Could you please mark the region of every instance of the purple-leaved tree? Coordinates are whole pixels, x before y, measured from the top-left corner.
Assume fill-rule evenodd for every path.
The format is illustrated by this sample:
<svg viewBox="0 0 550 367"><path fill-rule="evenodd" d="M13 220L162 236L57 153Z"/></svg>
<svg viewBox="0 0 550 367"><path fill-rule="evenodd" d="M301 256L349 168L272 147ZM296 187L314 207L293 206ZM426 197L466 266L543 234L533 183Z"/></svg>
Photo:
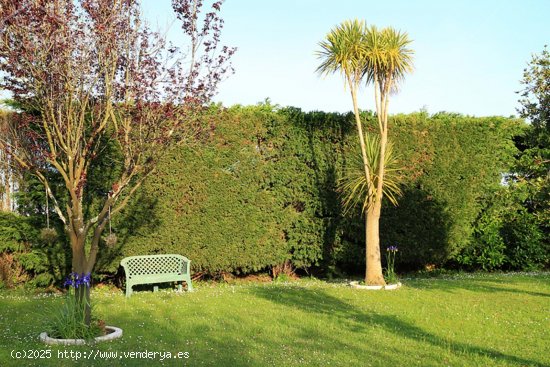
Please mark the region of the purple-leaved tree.
<svg viewBox="0 0 550 367"><path fill-rule="evenodd" d="M0 137L0 149L22 168L34 174L45 187L50 203L64 225L72 250L72 271L79 274L92 273L101 245L101 236L111 216L120 212L149 175L153 172L164 152L175 143L189 142L200 137L210 128L201 115L222 80L233 71L229 60L236 49L219 45L223 22L220 17L221 1L212 2L210 10L203 10L203 0L172 0L172 6L189 43L186 47L178 48L167 43L162 35L151 30L143 21L138 0L2 0L0 7L0 88L10 91L23 112L18 113L14 129ZM116 164L120 167L109 192L98 198L102 204L95 213L88 214L84 209L90 165L103 153L106 144L114 145L119 152ZM63 190L52 190L51 175L62 178ZM89 288L83 287L81 297L89 298ZM91 319L88 308L87 323Z"/></svg>

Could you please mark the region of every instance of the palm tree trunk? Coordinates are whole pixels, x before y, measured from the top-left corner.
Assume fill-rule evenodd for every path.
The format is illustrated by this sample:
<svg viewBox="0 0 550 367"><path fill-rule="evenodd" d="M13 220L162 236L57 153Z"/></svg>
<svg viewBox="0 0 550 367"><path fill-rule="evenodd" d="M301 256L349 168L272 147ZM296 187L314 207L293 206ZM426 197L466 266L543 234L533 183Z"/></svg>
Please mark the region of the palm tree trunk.
<svg viewBox="0 0 550 367"><path fill-rule="evenodd" d="M379 201L372 205L366 213L366 268L365 283L368 285L385 285L385 283L382 271L380 251L379 232L379 225L381 210L381 202Z"/></svg>
<svg viewBox="0 0 550 367"><path fill-rule="evenodd" d="M362 158L366 181L370 183L371 173L369 167L366 151L364 132L363 133L362 123L358 106L357 95L358 84L352 84L351 78L348 78L348 82L350 86L351 93L356 124L359 139ZM369 197L371 196L373 187L369 185L368 192Z"/></svg>

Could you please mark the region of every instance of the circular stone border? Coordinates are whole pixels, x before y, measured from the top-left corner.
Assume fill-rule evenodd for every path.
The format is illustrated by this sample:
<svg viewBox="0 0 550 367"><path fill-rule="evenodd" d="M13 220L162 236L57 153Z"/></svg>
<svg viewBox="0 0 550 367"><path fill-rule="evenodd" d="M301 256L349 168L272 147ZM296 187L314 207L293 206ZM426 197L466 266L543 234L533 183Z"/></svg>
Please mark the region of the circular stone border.
<svg viewBox="0 0 550 367"><path fill-rule="evenodd" d="M379 285L372 286L366 285L362 285L357 281L352 281L348 284L353 288L357 289L372 290L383 290L381 289L388 290L394 290L399 288L403 285L401 284L403 283L399 282L395 284L389 284L385 286Z"/></svg>
<svg viewBox="0 0 550 367"><path fill-rule="evenodd" d="M86 344L86 340L82 339L58 339L49 337L45 331L40 334L40 340L46 344L51 345L61 344L62 345L82 345ZM105 326L105 329L110 332L105 335L97 337L93 339L95 342L99 342L108 341L120 338L123 334L122 329L112 326Z"/></svg>

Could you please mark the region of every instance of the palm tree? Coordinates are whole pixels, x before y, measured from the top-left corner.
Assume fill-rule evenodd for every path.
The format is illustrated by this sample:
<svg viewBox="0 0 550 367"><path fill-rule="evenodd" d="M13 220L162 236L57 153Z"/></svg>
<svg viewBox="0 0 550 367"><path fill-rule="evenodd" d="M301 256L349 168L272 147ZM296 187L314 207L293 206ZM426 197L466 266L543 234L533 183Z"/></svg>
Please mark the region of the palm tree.
<svg viewBox="0 0 550 367"><path fill-rule="evenodd" d="M364 71L367 66L365 35L367 29L366 22L357 20L345 21L332 30L327 36L325 41L319 42L322 50L318 53L318 57L323 60L317 71L322 74L327 74L340 71L344 78L344 82L350 89L356 123L360 144L366 180L370 182L371 171L368 164L363 128L358 106L357 95L364 76Z"/></svg>
<svg viewBox="0 0 550 367"><path fill-rule="evenodd" d="M392 93L397 91L397 87L407 73L412 71L412 59L413 51L407 47L411 42L407 35L390 27L379 30L374 26L367 27L364 21L354 20L344 22L332 29L320 44L321 50L317 55L323 61L316 71L322 74L339 72L343 75L345 85L350 88L361 151L364 175L364 179L360 191L355 184L343 185L348 194L347 203L354 201L352 196L362 195L366 222L366 269L365 282L370 285L384 285L380 254L379 222L381 213L382 196L386 195L393 203L399 191L392 189L398 188L394 181L386 182L388 156L388 114L389 98ZM363 124L359 112L357 100L358 91L362 82L374 84L375 96L379 135L374 140L363 133ZM366 141L370 141L368 149L376 148L377 154L368 153Z"/></svg>

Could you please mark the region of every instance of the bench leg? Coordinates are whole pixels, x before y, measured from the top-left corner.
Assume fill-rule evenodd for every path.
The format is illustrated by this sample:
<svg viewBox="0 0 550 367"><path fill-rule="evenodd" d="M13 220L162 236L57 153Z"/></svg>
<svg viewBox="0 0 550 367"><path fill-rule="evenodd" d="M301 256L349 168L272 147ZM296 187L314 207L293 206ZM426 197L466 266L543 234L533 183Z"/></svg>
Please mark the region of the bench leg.
<svg viewBox="0 0 550 367"><path fill-rule="evenodd" d="M181 293L182 291L182 285L180 282L178 285L178 292Z"/></svg>
<svg viewBox="0 0 550 367"><path fill-rule="evenodd" d="M188 292L193 292L194 289L193 288L190 276L188 276L185 281L186 281L187 284L187 288Z"/></svg>
<svg viewBox="0 0 550 367"><path fill-rule="evenodd" d="M129 298L132 294L132 286L127 284L126 287L126 297Z"/></svg>
<svg viewBox="0 0 550 367"><path fill-rule="evenodd" d="M158 292L158 286L154 286L154 292Z"/></svg>

